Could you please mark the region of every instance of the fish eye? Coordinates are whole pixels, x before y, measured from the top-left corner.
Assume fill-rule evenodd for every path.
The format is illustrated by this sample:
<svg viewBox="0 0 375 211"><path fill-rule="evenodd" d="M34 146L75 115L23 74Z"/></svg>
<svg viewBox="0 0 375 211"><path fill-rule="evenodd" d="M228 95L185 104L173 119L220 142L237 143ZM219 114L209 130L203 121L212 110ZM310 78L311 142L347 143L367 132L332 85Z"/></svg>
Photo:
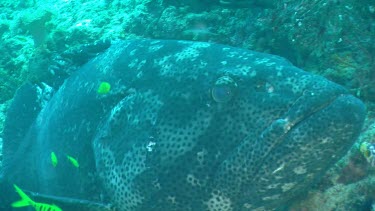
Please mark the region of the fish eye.
<svg viewBox="0 0 375 211"><path fill-rule="evenodd" d="M220 103L225 103L230 101L233 97L235 93L236 87L237 89L237 85L235 82L231 77L227 76L223 76L219 78L218 78L214 86L211 90L211 95L214 101Z"/></svg>

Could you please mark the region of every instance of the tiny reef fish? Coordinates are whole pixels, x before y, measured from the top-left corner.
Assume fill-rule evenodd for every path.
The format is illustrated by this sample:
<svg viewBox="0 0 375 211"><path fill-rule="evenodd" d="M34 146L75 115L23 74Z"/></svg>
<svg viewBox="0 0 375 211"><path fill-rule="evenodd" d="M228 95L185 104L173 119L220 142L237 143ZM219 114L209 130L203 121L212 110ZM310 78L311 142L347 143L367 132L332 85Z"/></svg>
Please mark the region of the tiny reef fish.
<svg viewBox="0 0 375 211"><path fill-rule="evenodd" d="M13 185L17 193L20 195L21 199L21 200L14 202L11 205L12 207L17 208L30 206L34 208L37 211L62 211L62 209L56 205L52 204L42 203L33 201L30 197L25 194L16 184Z"/></svg>

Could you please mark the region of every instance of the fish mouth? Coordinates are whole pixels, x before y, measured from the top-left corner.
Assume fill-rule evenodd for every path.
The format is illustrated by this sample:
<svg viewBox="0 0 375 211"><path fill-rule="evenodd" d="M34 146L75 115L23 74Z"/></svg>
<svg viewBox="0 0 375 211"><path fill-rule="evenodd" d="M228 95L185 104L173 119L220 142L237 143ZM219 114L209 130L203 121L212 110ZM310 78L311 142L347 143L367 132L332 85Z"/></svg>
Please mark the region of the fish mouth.
<svg viewBox="0 0 375 211"><path fill-rule="evenodd" d="M321 91L315 92L306 92L294 102L287 112L280 118L272 122L262 133L258 138L257 143L261 144L260 151L260 159L268 159L278 152L286 152L295 153L301 148L308 147L320 146L319 140L327 139L332 140L327 146L338 150L347 150L353 143L360 131L365 117L365 106L360 100L349 94L344 89L337 89L328 91L323 89ZM341 154L338 152L332 152L332 154Z"/></svg>
<svg viewBox="0 0 375 211"><path fill-rule="evenodd" d="M251 172L244 171L240 173L247 175L251 175L248 180L244 181L239 188L244 195L248 195L254 197L253 201L259 205L266 203L270 206L277 205L280 201L276 200L272 201L264 201L263 199L280 192L287 201L308 187L320 178L322 174L349 150L360 133L365 116L365 109L364 105L360 100L345 92L329 92L322 95L311 93L306 93L306 97L302 97L293 104L283 117L272 122L263 132L251 147L257 146L256 152L251 152L244 157L248 156L253 162L254 166L248 166L248 170L252 168ZM276 188L268 188L273 184ZM247 148L246 151L251 151L251 148ZM292 185L287 188L286 184ZM285 184L280 186L277 184Z"/></svg>
<svg viewBox="0 0 375 211"><path fill-rule="evenodd" d="M293 101L283 115L272 121L256 138L250 135L244 138L240 144L226 158L220 165L216 176L218 186L226 190L245 196L251 196L253 203L261 202L263 197L267 197L272 194L285 192L281 189L267 189L272 181L276 183L295 184L292 190L302 190L320 175L352 146L361 129L365 116L365 108L361 101L348 93L345 89L338 85L327 83L325 87L319 86L315 89L309 89Z"/></svg>
<svg viewBox="0 0 375 211"><path fill-rule="evenodd" d="M363 121L365 113L365 107L363 103L358 99L352 95L348 93L346 89L338 85L334 84L329 84L332 86L326 86L319 89L314 87L310 90L305 90L302 95L294 102L286 113L283 117L288 123L286 129L290 130L296 127L301 123L312 118L317 118L319 115L319 113L323 113L328 110L337 111L332 113L326 114L327 118L331 118L331 122L340 121L347 122L353 124L361 124ZM343 119L339 118L335 113L341 112L345 112L340 115ZM346 114L348 115L341 115Z"/></svg>
<svg viewBox="0 0 375 211"><path fill-rule="evenodd" d="M345 96L351 96L341 91L337 92L328 92L320 91L320 93L314 92L309 90L305 90L302 95L295 100L291 105L284 115L270 123L261 134L258 140L265 143L272 142L271 146L275 146L279 144L284 138L288 133L296 128L303 122L307 120L312 118L316 114L331 106L334 102L341 98ZM269 150L270 150L274 147L270 147Z"/></svg>
<svg viewBox="0 0 375 211"><path fill-rule="evenodd" d="M295 101L281 119L285 120L285 133L297 126L301 122L302 122L315 114L320 112L330 106L336 101L340 98L346 97L351 95L341 91L336 92L330 92L318 91L321 93L317 93L312 91L305 90L301 96Z"/></svg>

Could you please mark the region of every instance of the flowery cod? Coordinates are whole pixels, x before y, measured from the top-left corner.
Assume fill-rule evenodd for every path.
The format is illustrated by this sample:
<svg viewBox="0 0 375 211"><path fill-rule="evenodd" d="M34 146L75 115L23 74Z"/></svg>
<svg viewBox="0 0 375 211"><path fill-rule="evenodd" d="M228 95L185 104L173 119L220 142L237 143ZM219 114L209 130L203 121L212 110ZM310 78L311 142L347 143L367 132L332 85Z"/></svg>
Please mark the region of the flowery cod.
<svg viewBox="0 0 375 211"><path fill-rule="evenodd" d="M324 172L346 153L359 134L365 115L365 109L363 103L351 95L342 87L321 77L302 71L281 57L217 44L198 42L158 40L115 41L108 50L90 61L67 79L49 101L45 100L46 89L39 85L27 84L19 90L8 113L4 134L4 165L3 180L44 197L64 209L70 206L69 210L106 210L113 209L125 211L184 210L270 210L279 208L298 195L304 192L322 176ZM51 151L58 156L73 155L79 162L79 168L75 168L67 159L61 159L55 168L51 163ZM97 93L103 81L111 85L104 93Z"/></svg>

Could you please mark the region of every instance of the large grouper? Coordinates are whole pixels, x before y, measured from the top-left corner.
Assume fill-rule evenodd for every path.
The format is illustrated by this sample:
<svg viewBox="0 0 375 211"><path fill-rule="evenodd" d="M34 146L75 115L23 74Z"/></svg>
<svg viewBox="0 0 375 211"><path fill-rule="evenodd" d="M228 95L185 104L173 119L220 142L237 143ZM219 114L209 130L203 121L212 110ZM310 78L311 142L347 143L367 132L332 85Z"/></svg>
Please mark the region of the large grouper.
<svg viewBox="0 0 375 211"><path fill-rule="evenodd" d="M214 211L273 210L285 207L298 196L307 192L331 166L347 153L360 133L365 116L365 108L362 102L348 93L346 89L322 77L303 71L281 57L212 43L166 40L115 41L106 51L92 59L69 77L52 96L48 86L27 83L19 89L8 112L4 132L4 164L2 182L12 188L2 206L10 206L10 202L20 199L13 189L13 183L23 190L35 201L54 204L65 210L175 211Z"/></svg>

